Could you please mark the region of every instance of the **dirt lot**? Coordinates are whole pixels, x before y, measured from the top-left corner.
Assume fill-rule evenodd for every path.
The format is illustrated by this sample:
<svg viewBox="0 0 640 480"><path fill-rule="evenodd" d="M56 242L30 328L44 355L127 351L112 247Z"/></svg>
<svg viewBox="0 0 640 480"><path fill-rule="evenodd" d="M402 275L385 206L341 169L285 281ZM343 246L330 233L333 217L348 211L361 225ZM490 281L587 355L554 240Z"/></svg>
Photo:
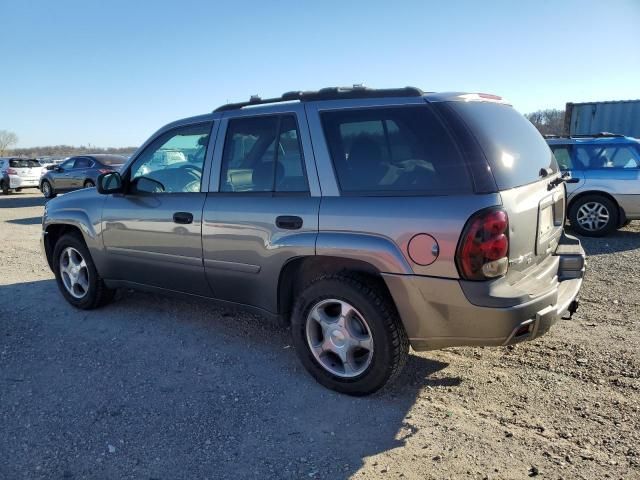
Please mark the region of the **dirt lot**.
<svg viewBox="0 0 640 480"><path fill-rule="evenodd" d="M406 371L393 387L372 397L356 399L329 392L315 383L297 361L287 330L250 315L226 311L205 302L189 302L139 293L121 292L116 302L98 311L76 311L63 300L39 249L40 218L44 202L40 195L22 193L0 198L0 478L155 478L439 478L640 478L640 223L635 223L607 239L583 240L589 256L581 309L572 321L561 321L544 339L510 348L459 348L411 355Z"/></svg>

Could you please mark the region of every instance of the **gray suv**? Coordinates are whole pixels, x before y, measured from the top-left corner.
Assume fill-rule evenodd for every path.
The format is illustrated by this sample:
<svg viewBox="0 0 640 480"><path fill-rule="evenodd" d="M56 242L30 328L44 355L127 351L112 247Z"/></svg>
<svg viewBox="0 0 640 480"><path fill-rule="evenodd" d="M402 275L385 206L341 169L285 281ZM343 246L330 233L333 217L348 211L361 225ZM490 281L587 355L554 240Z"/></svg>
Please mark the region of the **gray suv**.
<svg viewBox="0 0 640 480"><path fill-rule="evenodd" d="M74 306L88 310L107 303L119 287L203 297L288 321L301 362L322 385L353 396L375 392L402 370L410 346L419 351L466 345L501 346L539 337L559 318L575 312L584 270L584 252L578 240L563 233L566 197L564 179L548 146L532 125L499 97L483 94L427 94L416 88L374 90L358 87L286 93L282 97L225 105L208 114L176 121L157 131L119 171L99 176L96 189L82 190L47 202L43 220L43 248L63 296Z"/></svg>

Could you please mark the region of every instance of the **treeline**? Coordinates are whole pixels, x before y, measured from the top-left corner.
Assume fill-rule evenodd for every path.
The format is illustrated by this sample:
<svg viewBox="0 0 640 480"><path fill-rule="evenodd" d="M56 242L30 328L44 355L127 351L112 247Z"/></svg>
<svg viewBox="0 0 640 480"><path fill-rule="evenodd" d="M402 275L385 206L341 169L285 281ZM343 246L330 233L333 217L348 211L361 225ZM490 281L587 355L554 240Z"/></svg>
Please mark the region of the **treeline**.
<svg viewBox="0 0 640 480"><path fill-rule="evenodd" d="M94 153L107 153L125 155L131 155L138 147L118 147L100 148L89 145L83 146L56 145L54 146L47 146L24 148L18 148L7 151L6 155L10 156L31 157L63 157Z"/></svg>

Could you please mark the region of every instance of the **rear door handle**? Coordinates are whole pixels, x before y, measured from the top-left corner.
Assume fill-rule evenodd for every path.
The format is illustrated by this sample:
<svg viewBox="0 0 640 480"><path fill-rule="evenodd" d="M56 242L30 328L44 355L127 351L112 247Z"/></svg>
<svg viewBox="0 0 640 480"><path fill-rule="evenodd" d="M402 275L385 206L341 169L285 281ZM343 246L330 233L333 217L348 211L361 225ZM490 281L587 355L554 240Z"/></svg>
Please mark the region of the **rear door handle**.
<svg viewBox="0 0 640 480"><path fill-rule="evenodd" d="M193 214L192 214L188 212L177 212L173 214L173 220L175 223L182 224L191 224L193 221Z"/></svg>
<svg viewBox="0 0 640 480"><path fill-rule="evenodd" d="M303 224L302 218L297 216L278 216L276 219L276 225L278 228L292 230L296 230L301 228Z"/></svg>

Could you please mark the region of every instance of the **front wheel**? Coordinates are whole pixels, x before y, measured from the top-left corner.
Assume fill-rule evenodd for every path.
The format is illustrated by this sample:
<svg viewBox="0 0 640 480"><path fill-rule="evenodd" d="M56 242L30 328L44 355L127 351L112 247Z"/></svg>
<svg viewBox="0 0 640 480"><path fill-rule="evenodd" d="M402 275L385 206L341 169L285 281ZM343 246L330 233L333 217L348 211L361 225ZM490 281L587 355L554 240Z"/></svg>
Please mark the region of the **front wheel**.
<svg viewBox="0 0 640 480"><path fill-rule="evenodd" d="M93 262L89 251L84 242L78 235L68 234L61 237L57 242L54 249L52 262L56 279L59 289L67 301L76 308L85 309L94 309L111 301L115 292L107 288L98 273Z"/></svg>
<svg viewBox="0 0 640 480"><path fill-rule="evenodd" d="M606 235L611 232L617 227L619 218L617 205L611 200L604 196L595 194L582 196L572 204L569 213L569 217L573 229L580 235L592 237L600 237Z"/></svg>
<svg viewBox="0 0 640 480"><path fill-rule="evenodd" d="M44 180L41 186L41 190L45 198L54 198L56 195L55 191L49 182L50 181Z"/></svg>
<svg viewBox="0 0 640 480"><path fill-rule="evenodd" d="M84 183L84 188L91 188L95 187L95 183L91 180L86 180Z"/></svg>
<svg viewBox="0 0 640 480"><path fill-rule="evenodd" d="M362 279L346 275L321 276L307 286L296 301L292 317L292 331L294 344L302 364L317 381L326 387L348 395L360 396L370 394L378 390L398 375L407 361L409 347L408 338L389 295L379 286L372 287Z"/></svg>

